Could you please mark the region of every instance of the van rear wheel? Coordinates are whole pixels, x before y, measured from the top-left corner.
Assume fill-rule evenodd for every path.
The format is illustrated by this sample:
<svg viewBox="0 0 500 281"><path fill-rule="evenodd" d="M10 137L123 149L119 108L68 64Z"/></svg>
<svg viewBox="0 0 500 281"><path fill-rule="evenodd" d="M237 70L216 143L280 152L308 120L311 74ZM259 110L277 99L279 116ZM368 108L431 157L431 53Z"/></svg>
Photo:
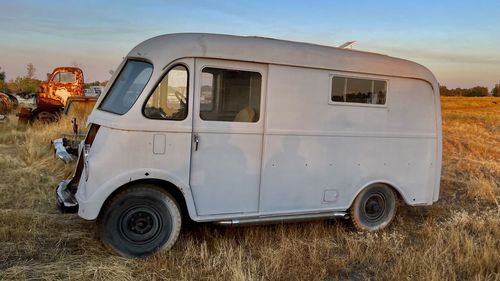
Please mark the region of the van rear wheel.
<svg viewBox="0 0 500 281"><path fill-rule="evenodd" d="M350 209L350 216L353 223L356 228L361 231L376 231L384 228L390 224L396 213L397 199L396 195L391 188L384 184L374 184L364 189L356 198Z"/></svg>
<svg viewBox="0 0 500 281"><path fill-rule="evenodd" d="M180 232L182 221L180 209L178 204L172 196L156 186L148 184L143 184L129 188L115 196L111 200L105 207L102 214L98 220L100 236L105 246L123 256L132 257L142 257L147 256L157 251L170 249L176 241Z"/></svg>

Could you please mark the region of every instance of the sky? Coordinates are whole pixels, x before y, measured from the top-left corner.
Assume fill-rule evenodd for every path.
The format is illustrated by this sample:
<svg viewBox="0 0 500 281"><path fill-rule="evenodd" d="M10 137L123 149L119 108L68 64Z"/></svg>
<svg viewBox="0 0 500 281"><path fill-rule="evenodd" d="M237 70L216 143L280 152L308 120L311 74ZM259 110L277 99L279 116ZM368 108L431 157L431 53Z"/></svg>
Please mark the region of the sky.
<svg viewBox="0 0 500 281"><path fill-rule="evenodd" d="M0 0L0 67L6 72L7 80L26 74L26 64L33 63L36 68L36 77L42 79L57 66L78 66L82 68L87 82L109 80L110 70L114 70L130 50L140 42L160 34L184 32L199 32L261 36L335 46L355 40L354 49L381 53L418 62L429 68L436 76L441 85L445 85L449 88L483 86L491 88L500 81L500 1L433 0L429 1L334 1L290 1L258 0L236 1L212 0L200 1L182 0L104 1Z"/></svg>

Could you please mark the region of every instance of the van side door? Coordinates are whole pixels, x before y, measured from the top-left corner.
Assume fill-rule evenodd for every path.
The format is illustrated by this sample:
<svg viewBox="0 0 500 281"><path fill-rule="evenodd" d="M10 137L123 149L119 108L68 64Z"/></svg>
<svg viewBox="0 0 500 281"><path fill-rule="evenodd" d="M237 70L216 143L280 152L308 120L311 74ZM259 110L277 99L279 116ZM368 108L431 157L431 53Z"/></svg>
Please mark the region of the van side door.
<svg viewBox="0 0 500 281"><path fill-rule="evenodd" d="M262 149L264 125L264 105L266 89L267 65L248 63L206 59L196 59L195 90L193 125L193 135L191 163L190 184L198 216L219 215L241 213L258 213Z"/></svg>

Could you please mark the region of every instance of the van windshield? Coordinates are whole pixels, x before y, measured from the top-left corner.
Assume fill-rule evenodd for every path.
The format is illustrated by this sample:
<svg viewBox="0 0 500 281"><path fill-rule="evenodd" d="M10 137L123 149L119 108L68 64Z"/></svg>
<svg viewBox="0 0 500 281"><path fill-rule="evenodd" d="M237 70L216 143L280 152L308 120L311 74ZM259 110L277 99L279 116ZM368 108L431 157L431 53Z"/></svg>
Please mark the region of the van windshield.
<svg viewBox="0 0 500 281"><path fill-rule="evenodd" d="M129 60L123 68L106 96L101 104L99 108L112 113L123 115L131 108L141 93L148 81L153 71L153 66L149 63L141 61Z"/></svg>

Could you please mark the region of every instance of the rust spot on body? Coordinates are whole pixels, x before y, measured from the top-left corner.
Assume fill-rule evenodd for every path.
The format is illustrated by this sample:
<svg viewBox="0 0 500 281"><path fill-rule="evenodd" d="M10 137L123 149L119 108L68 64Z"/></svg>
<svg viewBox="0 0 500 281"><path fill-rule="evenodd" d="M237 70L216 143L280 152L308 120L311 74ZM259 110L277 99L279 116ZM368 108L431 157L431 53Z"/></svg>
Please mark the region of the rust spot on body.
<svg viewBox="0 0 500 281"><path fill-rule="evenodd" d="M0 114L5 114L9 113L12 108L12 105L9 96L5 95L7 94L0 93Z"/></svg>
<svg viewBox="0 0 500 281"><path fill-rule="evenodd" d="M82 70L80 68L72 67L59 67L55 69L46 82L41 83L38 90L38 107L45 107L49 108L56 107L64 107L69 96L84 96L84 79Z"/></svg>

